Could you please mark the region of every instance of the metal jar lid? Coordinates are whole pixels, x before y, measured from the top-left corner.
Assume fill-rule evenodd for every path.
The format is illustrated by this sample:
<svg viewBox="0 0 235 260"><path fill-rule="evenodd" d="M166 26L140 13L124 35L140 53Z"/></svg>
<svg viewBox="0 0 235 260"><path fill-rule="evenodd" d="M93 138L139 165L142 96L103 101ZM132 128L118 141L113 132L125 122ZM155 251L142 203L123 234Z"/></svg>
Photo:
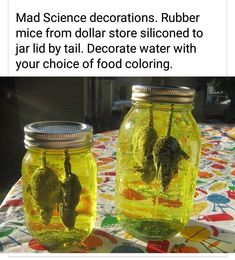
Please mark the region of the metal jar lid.
<svg viewBox="0 0 235 260"><path fill-rule="evenodd" d="M40 122L36 122L26 125L24 128L25 137L24 142L26 148L32 147L36 148L59 149L77 148L80 147L87 146L91 144L93 139L93 128L89 125L77 122L67 121L42 121Z"/></svg>
<svg viewBox="0 0 235 260"><path fill-rule="evenodd" d="M188 104L192 104L194 99L195 91L194 89L191 89L187 87L179 86L163 86L165 87L148 86L147 86L136 85L132 86L132 100L135 101L159 102L166 103L175 103Z"/></svg>

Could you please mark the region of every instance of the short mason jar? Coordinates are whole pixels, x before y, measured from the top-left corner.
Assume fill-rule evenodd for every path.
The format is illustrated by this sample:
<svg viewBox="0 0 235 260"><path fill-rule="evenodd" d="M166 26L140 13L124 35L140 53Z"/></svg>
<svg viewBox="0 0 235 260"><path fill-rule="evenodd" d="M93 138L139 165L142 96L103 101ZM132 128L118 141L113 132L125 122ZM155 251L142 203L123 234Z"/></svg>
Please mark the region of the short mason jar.
<svg viewBox="0 0 235 260"><path fill-rule="evenodd" d="M117 162L116 191L116 211L118 220L125 230L135 237L144 240L164 240L175 236L186 225L189 220L192 209L200 156L200 135L198 126L191 112L193 105L195 90L185 87L160 87L132 86L132 107L125 117L121 125L118 139Z"/></svg>
<svg viewBox="0 0 235 260"><path fill-rule="evenodd" d="M57 249L72 244L76 244L83 240L89 235L93 228L96 216L96 164L95 159L91 151L93 136L93 130L91 126L77 122L63 121L44 121L42 122L36 122L25 126L24 130L25 134L25 139L24 141L27 151L23 159L22 166L23 194L25 221L29 231L33 238L34 238L49 249Z"/></svg>

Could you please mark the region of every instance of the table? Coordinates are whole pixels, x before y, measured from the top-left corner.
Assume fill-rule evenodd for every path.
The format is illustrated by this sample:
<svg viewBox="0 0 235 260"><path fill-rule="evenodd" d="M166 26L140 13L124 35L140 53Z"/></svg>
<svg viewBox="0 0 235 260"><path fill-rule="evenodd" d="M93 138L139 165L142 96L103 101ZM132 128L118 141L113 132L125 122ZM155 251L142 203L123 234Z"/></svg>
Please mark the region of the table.
<svg viewBox="0 0 235 260"><path fill-rule="evenodd" d="M235 125L211 125L201 124L202 144L200 167L199 171L193 211L190 221L186 227L173 239L161 241L148 241L148 243L138 240L126 233L119 224L115 215L114 196L116 161L116 148L118 131L111 131L95 135L94 147L93 151L97 158L98 170L98 193L97 220L92 234L80 245L67 248L63 252L92 253L141 253L145 252L152 253L172 252L173 253L191 253L195 252L208 253L235 252L235 165ZM24 223L22 192L22 184L20 179L12 188L8 194L0 207L0 251L9 253L12 252L47 252L47 250L30 236Z"/></svg>

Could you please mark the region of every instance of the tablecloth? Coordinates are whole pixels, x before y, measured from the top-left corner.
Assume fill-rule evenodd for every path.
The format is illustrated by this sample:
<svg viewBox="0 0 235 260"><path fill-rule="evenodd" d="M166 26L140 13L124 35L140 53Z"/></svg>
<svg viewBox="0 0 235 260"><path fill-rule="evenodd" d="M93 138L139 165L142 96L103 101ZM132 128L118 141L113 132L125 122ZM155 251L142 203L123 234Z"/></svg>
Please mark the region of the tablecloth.
<svg viewBox="0 0 235 260"><path fill-rule="evenodd" d="M90 236L83 243L72 247L67 248L62 252L75 253L158 253L166 252L179 253L212 253L235 252L235 141L235 126L227 125L210 125L204 124L200 125L202 138L202 145L200 165L196 190L193 210L190 221L178 235L172 239L161 241L148 241L147 243L139 240L126 233L119 224L115 214L114 192L115 186L116 156L116 148L118 131L111 131L102 133L95 135L94 146L93 151L97 159L98 169L97 179L98 185L97 218L94 229ZM24 222L22 194L22 183L20 179L12 188L8 194L0 207L0 252L48 252L46 248L33 239L28 232Z"/></svg>

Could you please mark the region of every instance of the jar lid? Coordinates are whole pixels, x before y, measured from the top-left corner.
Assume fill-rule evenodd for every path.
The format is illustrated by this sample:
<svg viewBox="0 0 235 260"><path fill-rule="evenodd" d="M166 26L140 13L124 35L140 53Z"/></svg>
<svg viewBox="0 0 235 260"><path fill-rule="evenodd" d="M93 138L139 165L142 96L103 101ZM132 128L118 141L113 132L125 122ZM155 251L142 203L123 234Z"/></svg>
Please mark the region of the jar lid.
<svg viewBox="0 0 235 260"><path fill-rule="evenodd" d="M173 103L192 104L194 99L195 91L194 89L190 89L190 88L182 86L163 86L165 87L147 86L135 85L133 86L132 87L132 100L135 101L145 101L154 102Z"/></svg>
<svg viewBox="0 0 235 260"><path fill-rule="evenodd" d="M92 143L93 137L93 128L89 125L78 122L66 121L42 121L40 122L36 122L29 124L24 127L25 138L24 142L26 148L32 147L39 148L55 149L76 148L86 146Z"/></svg>

